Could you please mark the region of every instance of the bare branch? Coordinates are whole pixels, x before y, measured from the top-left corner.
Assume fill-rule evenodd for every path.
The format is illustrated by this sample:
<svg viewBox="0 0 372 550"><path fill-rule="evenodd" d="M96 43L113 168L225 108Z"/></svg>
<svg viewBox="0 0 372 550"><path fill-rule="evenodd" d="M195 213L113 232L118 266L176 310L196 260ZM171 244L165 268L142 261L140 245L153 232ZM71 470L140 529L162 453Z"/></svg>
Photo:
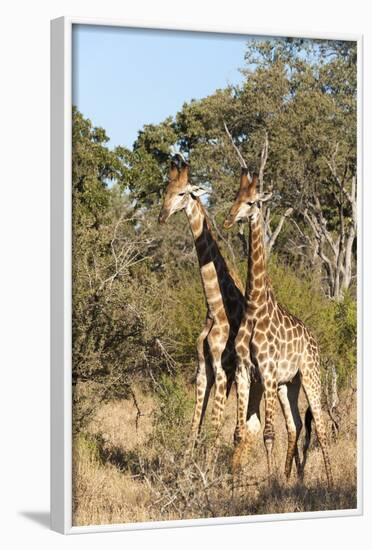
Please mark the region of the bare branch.
<svg viewBox="0 0 372 550"><path fill-rule="evenodd" d="M261 152L260 162L259 175L259 184L260 192L262 195L263 191L263 184L264 172L268 156L268 145L269 145L267 132L265 129L265 136L263 146Z"/></svg>
<svg viewBox="0 0 372 550"><path fill-rule="evenodd" d="M305 240L310 244L311 242L311 240L309 236L305 234L297 223L294 218L291 218L291 221L302 237Z"/></svg>
<svg viewBox="0 0 372 550"><path fill-rule="evenodd" d="M230 243L224 236L221 232L215 220L215 218L210 212L209 214L209 218L212 223L213 227L221 241L225 244L229 251L233 260L234 265L236 268L236 257L233 248Z"/></svg>
<svg viewBox="0 0 372 550"><path fill-rule="evenodd" d="M335 147L335 151L332 155L331 160L325 159L327 164L334 179L339 189L342 193L347 199L352 207L355 205L356 197L356 185L355 187L356 180L355 176L352 177L351 192L349 193L345 187L345 181L348 170L347 164L346 163L344 173L342 179L340 177L337 172L336 162L336 158L338 150L338 142Z"/></svg>
<svg viewBox="0 0 372 550"><path fill-rule="evenodd" d="M135 407L137 411L136 418L135 422L136 432L138 432L138 428L139 420L141 416L144 416L144 413L142 413L141 409L140 409L136 395L132 387L131 388L130 386L129 391L132 397Z"/></svg>
<svg viewBox="0 0 372 550"><path fill-rule="evenodd" d="M312 216L313 222L315 224L318 226L318 230L323 234L328 243L331 248L334 255L337 256L338 250L338 242L335 243L330 232L328 231L327 226L327 222L324 217L322 211L322 207L320 203L319 199L314 193L313 197L314 201L313 203L309 202L309 207L317 214Z"/></svg>
<svg viewBox="0 0 372 550"><path fill-rule="evenodd" d="M165 348L161 341L160 342L159 338L155 338L155 344L161 355L164 357L165 363L169 373L173 372L177 365L176 361L175 361Z"/></svg>
<svg viewBox="0 0 372 550"><path fill-rule="evenodd" d="M330 268L333 273L332 263L329 258L325 254L323 249L324 237L323 229L318 222L315 216L309 214L307 210L305 210L304 215L313 231L318 243L318 253L323 260Z"/></svg>
<svg viewBox="0 0 372 550"><path fill-rule="evenodd" d="M227 126L225 120L224 122L224 127L227 134L234 148L234 149L238 156L240 164L242 168L246 169L248 168L246 163L239 149L235 143L231 134Z"/></svg>
<svg viewBox="0 0 372 550"><path fill-rule="evenodd" d="M351 185L350 202L352 209L352 213L354 230L355 232L357 228L357 211L356 190L356 177L357 176L353 175Z"/></svg>
<svg viewBox="0 0 372 550"><path fill-rule="evenodd" d="M275 243L282 229L285 219L291 215L293 211L293 207L289 207L284 213L281 217L275 229L270 236L268 240L267 249L267 254L269 255L271 251L271 250Z"/></svg>

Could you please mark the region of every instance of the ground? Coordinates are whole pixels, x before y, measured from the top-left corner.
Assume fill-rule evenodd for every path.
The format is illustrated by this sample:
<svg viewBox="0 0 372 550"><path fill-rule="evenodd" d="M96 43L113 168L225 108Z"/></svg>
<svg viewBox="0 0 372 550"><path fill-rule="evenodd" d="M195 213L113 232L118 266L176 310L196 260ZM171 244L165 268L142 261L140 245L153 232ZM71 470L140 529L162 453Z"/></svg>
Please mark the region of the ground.
<svg viewBox="0 0 372 550"><path fill-rule="evenodd" d="M349 509L356 508L356 391L346 390L341 394L340 429L337 437L332 436L329 424L329 442L335 485L332 490L328 490L321 450L313 436L303 482L298 482L294 467L290 480L286 480L283 475L286 447L286 434L284 422L279 405L277 409L275 452L276 473L274 482L269 486L267 479L266 456L261 433L253 444L239 480L231 473L232 441L235 419L235 396L233 391L228 401L219 455L211 469L206 469L205 450L208 446L208 435L197 450L192 463L184 464L184 448L190 423L193 399L192 387L185 388L181 406L176 407L155 397L152 392L136 387L136 395L140 413L132 400L112 401L101 406L84 433L80 433L74 440L73 499L73 525L84 525L167 520L308 511ZM303 418L307 405L304 397L301 393L300 407ZM203 434L208 434L208 418ZM170 412L176 416L169 419Z"/></svg>

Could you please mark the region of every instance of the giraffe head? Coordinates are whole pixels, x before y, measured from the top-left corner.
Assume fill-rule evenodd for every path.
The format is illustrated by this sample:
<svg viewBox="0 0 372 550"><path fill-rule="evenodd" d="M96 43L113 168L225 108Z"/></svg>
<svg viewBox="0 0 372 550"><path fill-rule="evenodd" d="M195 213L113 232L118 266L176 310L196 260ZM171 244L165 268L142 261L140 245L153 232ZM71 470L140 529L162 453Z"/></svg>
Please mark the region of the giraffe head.
<svg viewBox="0 0 372 550"><path fill-rule="evenodd" d="M181 154L178 153L172 157L169 175L169 179L165 194L162 208L159 217L159 223L165 223L172 214L186 208L190 200L194 200L199 196L206 192L203 188L193 185L189 182L189 165Z"/></svg>
<svg viewBox="0 0 372 550"><path fill-rule="evenodd" d="M233 205L224 223L224 228L227 229L231 228L236 222L245 218L250 218L256 215L260 212L260 205L261 203L270 199L273 193L263 194L258 193L257 189L258 177L256 173L251 178L246 167L241 168L240 186Z"/></svg>

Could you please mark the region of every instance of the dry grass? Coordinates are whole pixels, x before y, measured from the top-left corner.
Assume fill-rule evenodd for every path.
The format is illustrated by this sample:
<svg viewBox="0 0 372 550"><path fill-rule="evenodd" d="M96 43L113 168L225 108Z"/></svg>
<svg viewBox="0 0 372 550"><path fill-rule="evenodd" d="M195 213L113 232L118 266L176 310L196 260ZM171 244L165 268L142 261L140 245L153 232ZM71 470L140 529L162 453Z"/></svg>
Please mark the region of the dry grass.
<svg viewBox="0 0 372 550"><path fill-rule="evenodd" d="M351 509L356 507L356 411L355 394L346 393L342 396L341 429L337 439L330 440L330 451L335 481L335 488L328 492L322 455L315 436L311 445L303 483L298 483L294 469L289 483L283 475L286 446L286 433L283 419L278 407L276 427L275 458L277 475L272 485L268 487L265 451L261 436L254 442L238 484L231 474L232 438L235 420L235 397L230 397L225 418L220 451L211 468L206 467L205 450L208 446L206 438L197 451L194 461L186 466L182 464L182 449L187 437L189 419L184 423L185 431L170 428L159 438L159 424L156 419L159 404L152 396L137 389L136 394L142 416L138 417L138 410L132 401L112 402L103 406L89 426L87 432L79 436L74 445L74 525L104 524L176 519L326 510ZM306 403L301 397L301 412L305 411Z"/></svg>

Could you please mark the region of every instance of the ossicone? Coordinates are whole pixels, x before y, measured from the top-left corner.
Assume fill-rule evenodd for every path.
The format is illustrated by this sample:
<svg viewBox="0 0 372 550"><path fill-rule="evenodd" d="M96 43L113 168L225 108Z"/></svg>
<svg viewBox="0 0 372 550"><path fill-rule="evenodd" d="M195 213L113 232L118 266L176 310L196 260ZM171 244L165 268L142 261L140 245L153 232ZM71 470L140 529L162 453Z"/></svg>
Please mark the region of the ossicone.
<svg viewBox="0 0 372 550"><path fill-rule="evenodd" d="M189 166L189 164L181 153L175 153L171 159L171 166L176 168L179 170Z"/></svg>

